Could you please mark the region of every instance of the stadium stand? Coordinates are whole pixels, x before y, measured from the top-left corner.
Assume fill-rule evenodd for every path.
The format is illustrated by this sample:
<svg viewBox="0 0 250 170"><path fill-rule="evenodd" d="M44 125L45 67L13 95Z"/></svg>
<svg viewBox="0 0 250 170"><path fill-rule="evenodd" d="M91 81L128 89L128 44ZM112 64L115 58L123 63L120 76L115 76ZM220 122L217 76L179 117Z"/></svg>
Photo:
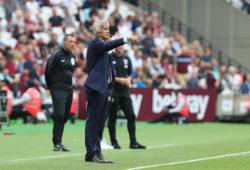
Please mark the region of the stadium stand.
<svg viewBox="0 0 250 170"><path fill-rule="evenodd" d="M141 51L141 55L142 65L134 70L133 77L134 87L143 87L180 88L180 73L187 73L185 81L181 81L181 86L185 87L190 78L196 78L198 84L192 87L203 89L212 88L217 89L219 93L224 90L231 91L235 89L231 82L234 78L238 80L237 85L237 92L240 92L241 84L244 82L243 73L240 68L234 67L234 74L229 74L229 67L232 62L231 60L225 60L219 55L222 53L218 48L217 53L209 53L208 60L204 55L204 50L216 49L209 42L199 36L192 35L190 28L180 24L175 18L170 18L171 25L167 29L162 15L152 8L144 13L131 10L128 6L113 0L108 0L104 1L98 0L94 1L68 0L69 1L58 0L56 4L51 1L40 0L34 1L28 1L8 0L0 3L0 56L2 56L0 64L0 75L9 80L12 91L14 91L15 97L19 97L27 88L25 85L25 81L32 79L37 81L37 84L46 88L44 81L44 71L46 62L52 52L62 46L62 40L64 35L70 33L74 33L77 38L77 45L73 52L76 57L77 69L73 79L76 88L83 87L86 76L84 72L86 49L88 42L92 37L91 32L93 22L100 19L106 19L112 22L113 37L122 36L126 36L137 33L142 36L140 44L132 44L126 45L126 49L127 53L131 58L135 58L135 51ZM30 7L30 2L37 4L35 9ZM34 69L35 64L38 63L39 69ZM55 17L52 22L53 12ZM51 23L53 22L59 22L59 24ZM159 85L159 78L162 83Z"/></svg>

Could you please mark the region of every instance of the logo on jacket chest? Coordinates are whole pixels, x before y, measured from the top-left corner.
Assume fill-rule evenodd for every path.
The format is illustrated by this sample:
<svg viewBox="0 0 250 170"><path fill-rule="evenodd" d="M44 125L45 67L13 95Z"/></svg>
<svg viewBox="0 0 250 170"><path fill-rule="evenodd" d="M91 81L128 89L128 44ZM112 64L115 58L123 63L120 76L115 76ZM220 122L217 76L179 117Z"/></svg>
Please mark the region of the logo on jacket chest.
<svg viewBox="0 0 250 170"><path fill-rule="evenodd" d="M128 68L128 60L127 59L123 59L124 67L124 68Z"/></svg>
<svg viewBox="0 0 250 170"><path fill-rule="evenodd" d="M75 65L75 61L74 58L71 58L71 64L74 65Z"/></svg>

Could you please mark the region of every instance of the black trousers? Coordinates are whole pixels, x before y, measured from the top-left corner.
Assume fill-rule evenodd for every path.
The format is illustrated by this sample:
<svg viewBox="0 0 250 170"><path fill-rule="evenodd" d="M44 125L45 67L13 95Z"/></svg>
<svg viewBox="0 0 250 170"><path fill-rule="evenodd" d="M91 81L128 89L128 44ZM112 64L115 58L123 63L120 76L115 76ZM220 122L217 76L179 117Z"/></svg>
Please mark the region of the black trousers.
<svg viewBox="0 0 250 170"><path fill-rule="evenodd" d="M175 118L182 117L182 116L179 112L167 113L169 112L166 113L161 117L155 120L154 120L150 122L154 122L154 123L163 121L168 120L171 124L173 122L172 119Z"/></svg>
<svg viewBox="0 0 250 170"><path fill-rule="evenodd" d="M114 90L113 93L113 101L111 102L109 102L108 111L109 116L108 121L108 126L109 130L110 138L112 144L116 142L116 123L118 107L119 106L124 113L128 121L127 126L131 143L136 143L135 130L136 132L135 119L135 114L133 108L132 101L130 97L129 90Z"/></svg>
<svg viewBox="0 0 250 170"><path fill-rule="evenodd" d="M52 140L54 144L58 144L62 142L62 134L63 136L64 125L67 121L70 115L70 110L72 102L73 90L52 89L51 89L50 91L51 93L53 105L53 111L52 116L51 116L54 122L53 129L53 135Z"/></svg>
<svg viewBox="0 0 250 170"><path fill-rule="evenodd" d="M30 114L24 109L23 109L22 105L17 105L19 106L15 106L12 108L12 112L10 116L10 119L14 119L15 121L18 117L22 117L23 119L23 123L27 123L28 121L28 119L27 119Z"/></svg>

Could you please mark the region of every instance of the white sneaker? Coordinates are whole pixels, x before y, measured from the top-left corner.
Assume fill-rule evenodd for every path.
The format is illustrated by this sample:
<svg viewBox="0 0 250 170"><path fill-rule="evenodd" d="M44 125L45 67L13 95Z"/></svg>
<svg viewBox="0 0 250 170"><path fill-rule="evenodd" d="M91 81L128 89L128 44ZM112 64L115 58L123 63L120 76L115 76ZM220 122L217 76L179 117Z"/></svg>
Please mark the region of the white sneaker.
<svg viewBox="0 0 250 170"><path fill-rule="evenodd" d="M103 150L110 150L114 149L113 146L107 144L106 140L104 139L106 138L102 139L100 143L102 151Z"/></svg>

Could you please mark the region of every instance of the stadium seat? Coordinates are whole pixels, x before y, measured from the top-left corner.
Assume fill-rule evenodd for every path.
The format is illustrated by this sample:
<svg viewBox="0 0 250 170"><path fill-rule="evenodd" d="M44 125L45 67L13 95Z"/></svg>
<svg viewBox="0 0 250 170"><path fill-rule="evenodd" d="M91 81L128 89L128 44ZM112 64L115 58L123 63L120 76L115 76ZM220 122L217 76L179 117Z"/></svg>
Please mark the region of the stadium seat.
<svg viewBox="0 0 250 170"><path fill-rule="evenodd" d="M4 6L0 6L0 18L5 18L5 11L3 7Z"/></svg>
<svg viewBox="0 0 250 170"><path fill-rule="evenodd" d="M77 30L75 28L71 27L67 27L65 31L66 34L70 34L75 32Z"/></svg>

